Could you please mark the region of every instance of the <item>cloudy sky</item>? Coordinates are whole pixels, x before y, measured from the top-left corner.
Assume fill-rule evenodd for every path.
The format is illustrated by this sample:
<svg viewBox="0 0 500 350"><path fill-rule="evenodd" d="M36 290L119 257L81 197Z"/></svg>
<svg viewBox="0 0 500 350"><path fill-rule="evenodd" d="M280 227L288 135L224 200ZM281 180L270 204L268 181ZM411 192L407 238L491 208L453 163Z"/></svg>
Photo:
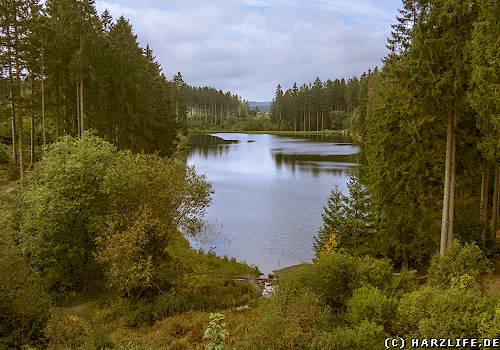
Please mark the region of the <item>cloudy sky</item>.
<svg viewBox="0 0 500 350"><path fill-rule="evenodd" d="M149 43L169 80L179 70L188 84L198 86L210 86L237 94L250 101L270 101L273 97L276 86L279 82L285 89L291 87L295 81L300 84L313 81L317 75L323 80L358 75L380 64L387 51L385 47L386 39L390 32L390 24L394 23L401 0L151 0L96 0L96 6L100 13L107 8L115 18L122 15L130 20L142 46Z"/></svg>

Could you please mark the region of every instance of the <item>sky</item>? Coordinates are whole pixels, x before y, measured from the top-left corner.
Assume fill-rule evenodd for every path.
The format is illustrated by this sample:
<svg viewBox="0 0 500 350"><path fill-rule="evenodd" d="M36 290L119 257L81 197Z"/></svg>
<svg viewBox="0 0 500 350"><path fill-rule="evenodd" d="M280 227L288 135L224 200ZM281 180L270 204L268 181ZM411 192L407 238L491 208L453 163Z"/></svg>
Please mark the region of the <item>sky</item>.
<svg viewBox="0 0 500 350"><path fill-rule="evenodd" d="M96 7L100 13L107 8L115 19L122 15L130 21L142 47L149 44L168 79L180 70L186 84L197 86L209 86L236 94L249 101L272 101L278 83L286 90L296 82L300 85L311 82L317 77L323 80L357 76L381 64L381 59L387 54L386 39L390 34L390 25L394 23L401 0L173 0L96 0Z"/></svg>

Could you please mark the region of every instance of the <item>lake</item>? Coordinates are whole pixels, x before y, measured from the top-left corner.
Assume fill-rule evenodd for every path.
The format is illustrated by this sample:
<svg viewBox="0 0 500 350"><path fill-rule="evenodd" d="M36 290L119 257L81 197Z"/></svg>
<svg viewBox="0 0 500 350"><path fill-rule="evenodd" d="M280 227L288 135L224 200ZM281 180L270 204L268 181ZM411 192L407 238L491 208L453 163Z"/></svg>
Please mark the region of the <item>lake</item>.
<svg viewBox="0 0 500 350"><path fill-rule="evenodd" d="M356 166L359 149L350 138L338 136L312 136L288 137L264 134L220 133L207 135L190 135L191 147L186 155L187 165L195 167L196 171L204 174L213 185L214 192L212 204L207 211L205 231L196 239L189 240L193 248L213 251L220 256L226 255L259 267L261 273L268 274L274 270L312 260L314 253L313 247L314 237L322 225L322 212L330 193L336 186L345 193L347 188L349 170Z"/></svg>

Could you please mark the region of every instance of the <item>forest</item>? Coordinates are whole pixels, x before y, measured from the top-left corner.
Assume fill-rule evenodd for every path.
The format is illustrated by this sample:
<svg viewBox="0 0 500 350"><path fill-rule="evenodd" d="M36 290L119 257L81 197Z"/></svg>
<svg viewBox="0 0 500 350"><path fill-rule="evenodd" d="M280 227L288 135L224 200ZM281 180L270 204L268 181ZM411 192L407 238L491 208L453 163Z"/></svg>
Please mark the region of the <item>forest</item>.
<svg viewBox="0 0 500 350"><path fill-rule="evenodd" d="M150 47L141 48L130 23L123 17L114 20L108 11L98 14L93 0L1 0L0 19L2 77L0 97L0 348L11 349L386 349L384 341L416 338L453 340L474 339L485 348L500 340L500 298L495 284L499 259L500 155L500 21L500 2L493 0L403 0L381 66L351 79L337 78L283 89L279 84L269 113L252 110L242 97L215 88L188 86L180 73L167 80ZM346 193L333 188L323 212L323 225L315 235L314 260L278 272L270 297L262 298L258 267L190 248L188 239L203 232L203 219L214 198L214 188L205 175L175 158L187 133L214 128L218 130L313 132L345 130L362 144L361 163L351 174ZM462 342L463 348L477 348Z"/></svg>

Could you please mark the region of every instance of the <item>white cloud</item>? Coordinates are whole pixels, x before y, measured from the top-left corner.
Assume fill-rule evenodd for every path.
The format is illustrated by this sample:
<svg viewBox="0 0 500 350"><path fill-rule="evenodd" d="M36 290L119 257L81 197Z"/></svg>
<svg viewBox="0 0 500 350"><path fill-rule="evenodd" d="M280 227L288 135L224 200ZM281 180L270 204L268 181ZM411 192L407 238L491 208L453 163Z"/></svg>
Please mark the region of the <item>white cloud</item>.
<svg viewBox="0 0 500 350"><path fill-rule="evenodd" d="M321 0L304 2L293 0L219 0L215 1L187 0L160 1L148 0L139 2L130 0L97 0L96 5L100 12L107 8L115 18L122 15L129 19L142 45L149 43L156 57L163 67L165 74L170 77L177 71L181 71L186 82L193 85L207 85L235 93L249 100L271 100L278 83L289 88L295 80L299 84L311 81L318 75L321 79L356 76L379 64L386 52L385 43L399 4L398 0L383 1L353 0Z"/></svg>

